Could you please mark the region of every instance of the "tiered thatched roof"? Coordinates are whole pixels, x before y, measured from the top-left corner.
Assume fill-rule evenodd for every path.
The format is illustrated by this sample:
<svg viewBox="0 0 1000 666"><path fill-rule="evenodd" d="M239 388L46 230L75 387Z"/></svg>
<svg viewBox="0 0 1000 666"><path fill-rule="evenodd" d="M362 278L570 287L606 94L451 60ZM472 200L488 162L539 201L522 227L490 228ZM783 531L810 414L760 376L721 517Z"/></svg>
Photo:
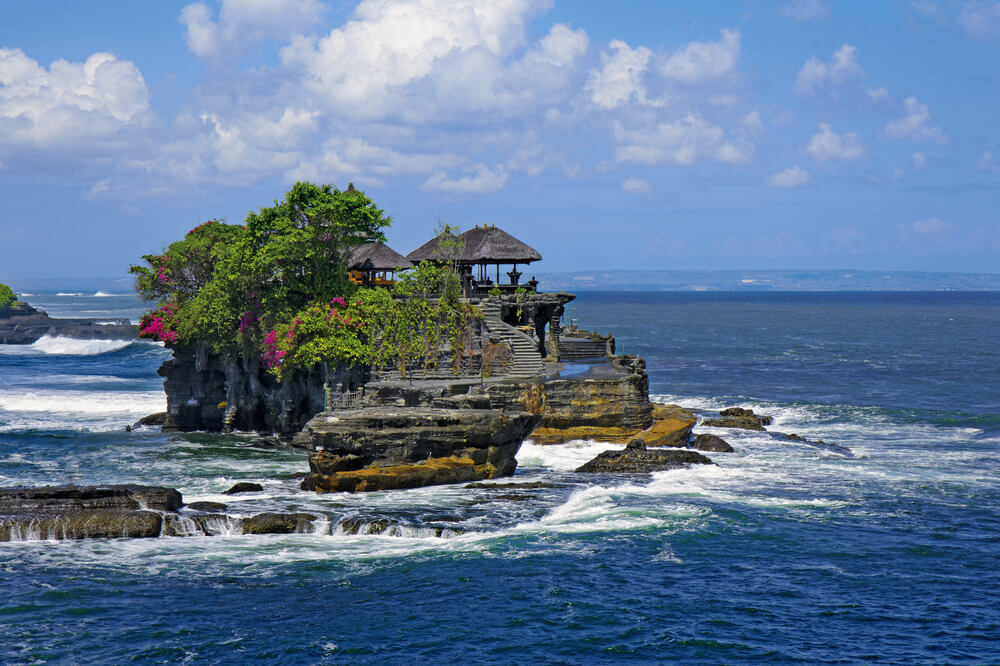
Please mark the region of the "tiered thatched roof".
<svg viewBox="0 0 1000 666"><path fill-rule="evenodd" d="M372 271L392 271L410 268L414 265L406 258L382 243L367 243L354 249L348 261L349 270Z"/></svg>
<svg viewBox="0 0 1000 666"><path fill-rule="evenodd" d="M493 226L484 226L475 227L461 234L458 239L462 244L462 250L456 261L463 264L525 264L542 259L540 253L504 231ZM412 262L427 260L447 261L447 251L440 248L441 235L429 241L406 256Z"/></svg>

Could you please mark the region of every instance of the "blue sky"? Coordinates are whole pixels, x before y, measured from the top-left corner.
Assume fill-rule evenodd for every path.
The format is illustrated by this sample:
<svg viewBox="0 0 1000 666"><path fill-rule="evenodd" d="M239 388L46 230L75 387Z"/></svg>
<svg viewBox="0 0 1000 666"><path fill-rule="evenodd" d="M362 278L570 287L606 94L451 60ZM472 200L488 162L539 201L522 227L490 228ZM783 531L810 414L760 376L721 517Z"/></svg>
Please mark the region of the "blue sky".
<svg viewBox="0 0 1000 666"><path fill-rule="evenodd" d="M613 268L661 269L729 269L834 268L1000 272L1000 120L1000 0L710 2L470 0L365 0L359 3L312 0L208 0L198 2L7 3L0 25L0 282L47 277L120 277L143 254L160 250L200 222L217 216L234 222L279 197L296 179L358 185L394 217L388 243L404 254L424 242L441 219L464 228L492 221L541 251L540 271Z"/></svg>

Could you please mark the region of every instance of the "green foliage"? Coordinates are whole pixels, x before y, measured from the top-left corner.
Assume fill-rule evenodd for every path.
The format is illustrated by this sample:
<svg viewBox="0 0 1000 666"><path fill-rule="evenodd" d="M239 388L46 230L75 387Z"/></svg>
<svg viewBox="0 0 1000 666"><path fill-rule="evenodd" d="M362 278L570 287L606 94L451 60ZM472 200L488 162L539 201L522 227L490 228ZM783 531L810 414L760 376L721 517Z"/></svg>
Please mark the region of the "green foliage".
<svg viewBox="0 0 1000 666"><path fill-rule="evenodd" d="M415 368L436 369L442 354L450 353L453 371L458 371L478 328L476 320L482 313L456 298L448 299L449 284L458 278L445 267L435 267L424 262L419 268L407 272L392 290L377 288L360 288L348 299L337 297L326 303L314 303L295 314L288 322L277 325L264 339L264 354L272 373L280 378L299 368L309 368L326 361L395 369L405 376Z"/></svg>
<svg viewBox="0 0 1000 666"><path fill-rule="evenodd" d="M16 301L16 296L9 286L0 283L0 313L4 312L11 308Z"/></svg>
<svg viewBox="0 0 1000 666"><path fill-rule="evenodd" d="M161 304L161 310L150 313L148 323L154 327L146 337L181 343L203 342L220 352L235 351L240 346L258 346L264 332L314 303L327 302L332 296L350 294L353 289L347 278L346 261L350 249L364 242L385 240L381 229L392 221L361 192L352 187L343 192L330 185L320 185L297 182L282 201L248 214L244 227L213 220L193 229L184 239L173 244L161 255L145 255L146 265L132 266L138 292L147 300ZM169 304L175 309L168 317L160 311Z"/></svg>

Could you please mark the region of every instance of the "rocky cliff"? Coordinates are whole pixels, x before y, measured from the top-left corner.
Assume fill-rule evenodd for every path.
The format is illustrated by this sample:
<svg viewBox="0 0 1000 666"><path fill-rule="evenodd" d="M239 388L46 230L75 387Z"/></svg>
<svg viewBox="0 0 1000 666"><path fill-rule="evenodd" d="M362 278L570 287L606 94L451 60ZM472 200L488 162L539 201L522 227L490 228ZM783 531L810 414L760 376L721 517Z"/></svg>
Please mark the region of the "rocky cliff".
<svg viewBox="0 0 1000 666"><path fill-rule="evenodd" d="M174 348L174 356L160 367L159 374L163 377L168 406L164 430L192 431L196 430L221 431L225 426L240 430L277 433L284 436L291 436L324 407L324 382L335 388L339 383L345 392L354 390L369 380L367 370L344 367L324 368L319 366L308 372L298 372L279 383L268 371L261 358L253 355L225 357L210 351L203 345Z"/></svg>
<svg viewBox="0 0 1000 666"><path fill-rule="evenodd" d="M612 358L604 372L577 378L553 379L542 382L500 383L489 386L487 390L494 404L509 408L517 407L541 416L540 422L530 436L535 442L545 444L566 442L576 439L592 439L610 442L626 443L653 424L652 407L648 397L648 380L643 359L634 356Z"/></svg>

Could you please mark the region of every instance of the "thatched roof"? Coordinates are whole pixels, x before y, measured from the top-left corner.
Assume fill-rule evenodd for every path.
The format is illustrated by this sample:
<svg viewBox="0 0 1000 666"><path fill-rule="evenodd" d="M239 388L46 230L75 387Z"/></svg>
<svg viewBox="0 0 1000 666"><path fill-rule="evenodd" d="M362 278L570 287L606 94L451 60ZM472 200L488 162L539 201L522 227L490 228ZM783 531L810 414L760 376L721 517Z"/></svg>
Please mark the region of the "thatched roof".
<svg viewBox="0 0 1000 666"><path fill-rule="evenodd" d="M406 258L414 263L427 260L446 261L450 258L447 255L450 250L443 250L441 247L441 241L454 241L457 237L450 233L443 233L433 238L408 254Z"/></svg>
<svg viewBox="0 0 1000 666"><path fill-rule="evenodd" d="M541 255L534 249L495 226L483 227L477 226L461 234L457 239L463 244L461 253L457 259L462 264L488 264L499 263L503 264L528 263L542 259ZM447 251L440 248L442 236L437 236L407 255L408 259L413 262L428 260L444 261L448 259ZM456 238L449 234L450 238Z"/></svg>
<svg viewBox="0 0 1000 666"><path fill-rule="evenodd" d="M464 242L464 248L462 254L462 261L470 263L528 263L542 259L541 255L537 251L506 232L494 226L484 227L477 226L461 234L460 240Z"/></svg>
<svg viewBox="0 0 1000 666"><path fill-rule="evenodd" d="M406 258L382 243L366 243L353 250L348 261L348 268L352 270L373 271L391 271L410 268L414 265Z"/></svg>

